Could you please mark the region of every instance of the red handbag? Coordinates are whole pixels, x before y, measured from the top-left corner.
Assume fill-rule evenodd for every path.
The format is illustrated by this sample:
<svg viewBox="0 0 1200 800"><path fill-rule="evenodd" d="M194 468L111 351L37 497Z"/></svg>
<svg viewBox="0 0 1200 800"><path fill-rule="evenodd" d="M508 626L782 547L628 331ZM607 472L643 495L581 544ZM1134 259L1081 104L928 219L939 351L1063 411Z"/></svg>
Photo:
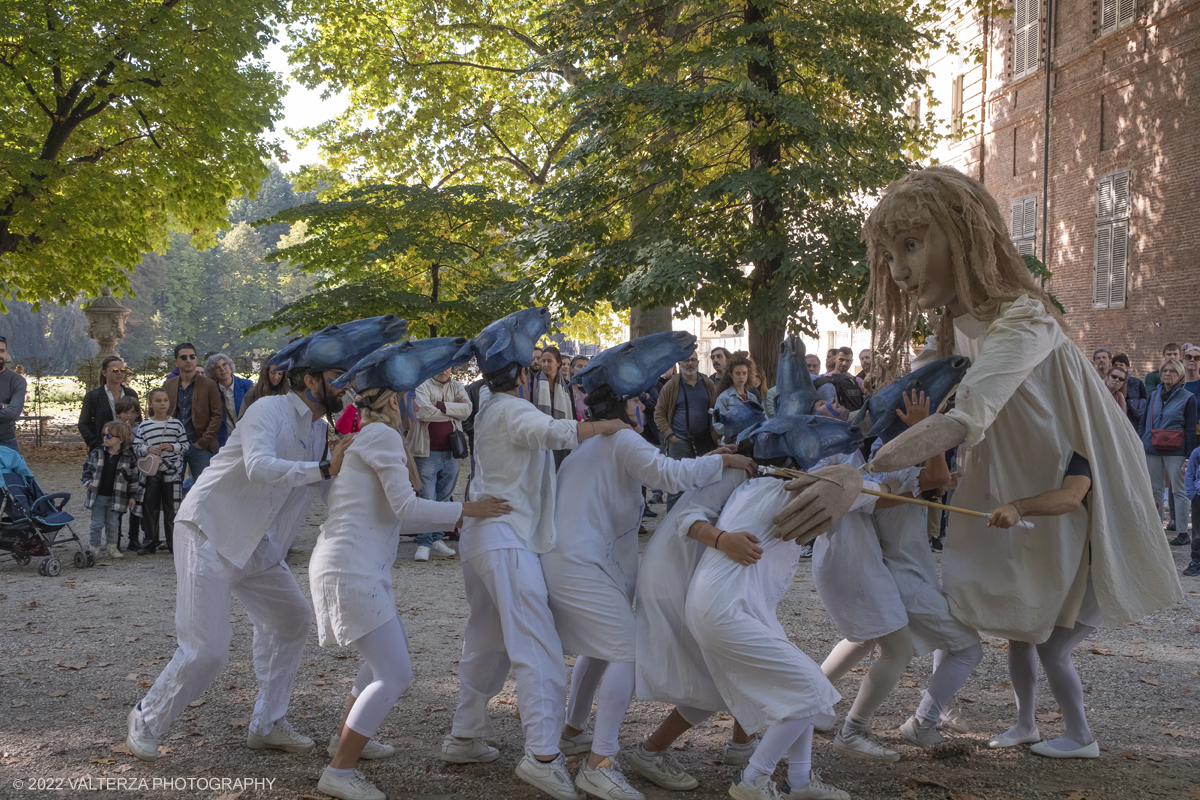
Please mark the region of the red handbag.
<svg viewBox="0 0 1200 800"><path fill-rule="evenodd" d="M1150 445L1156 449L1166 451L1178 450L1183 447L1184 439L1184 434L1183 430L1154 429L1153 424L1153 398L1151 398L1150 407L1150 417L1149 426L1151 430Z"/></svg>

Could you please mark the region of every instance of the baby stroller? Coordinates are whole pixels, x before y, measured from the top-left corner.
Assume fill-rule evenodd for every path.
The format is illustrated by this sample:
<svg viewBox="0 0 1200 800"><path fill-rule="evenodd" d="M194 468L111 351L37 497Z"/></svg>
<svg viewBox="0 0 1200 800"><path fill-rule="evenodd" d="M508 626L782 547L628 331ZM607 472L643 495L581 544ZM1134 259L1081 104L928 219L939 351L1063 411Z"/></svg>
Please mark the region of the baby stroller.
<svg viewBox="0 0 1200 800"><path fill-rule="evenodd" d="M43 576L58 576L61 570L61 561L50 552L53 546L68 546L73 542L76 549L72 559L76 568L93 567L95 560L91 552L85 552L81 541L71 528L74 517L62 509L70 499L70 493L45 494L20 456L8 448L0 447L0 464L0 560L10 558L23 565L38 557L38 573ZM68 535L61 535L64 529Z"/></svg>

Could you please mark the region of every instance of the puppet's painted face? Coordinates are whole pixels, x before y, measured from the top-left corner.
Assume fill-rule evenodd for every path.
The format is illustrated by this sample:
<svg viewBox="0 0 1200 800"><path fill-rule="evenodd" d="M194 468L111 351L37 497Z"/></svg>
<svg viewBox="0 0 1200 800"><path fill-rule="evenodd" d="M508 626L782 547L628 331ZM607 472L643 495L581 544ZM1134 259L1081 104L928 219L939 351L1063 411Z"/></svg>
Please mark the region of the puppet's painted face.
<svg viewBox="0 0 1200 800"><path fill-rule="evenodd" d="M929 225L900 231L890 238L877 242L889 266L892 278L902 292L916 297L918 305L924 311L958 304L957 291L955 286L949 242L945 233L936 221L931 221Z"/></svg>

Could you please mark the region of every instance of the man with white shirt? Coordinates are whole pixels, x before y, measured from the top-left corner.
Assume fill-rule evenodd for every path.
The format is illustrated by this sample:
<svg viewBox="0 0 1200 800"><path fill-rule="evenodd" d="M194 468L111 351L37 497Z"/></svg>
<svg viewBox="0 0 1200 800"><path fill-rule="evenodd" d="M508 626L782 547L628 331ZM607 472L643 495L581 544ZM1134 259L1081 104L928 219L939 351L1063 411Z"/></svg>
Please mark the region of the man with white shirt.
<svg viewBox="0 0 1200 800"><path fill-rule="evenodd" d="M476 355L490 398L481 392L481 407L475 419L476 467L469 489L470 499L505 498L513 511L504 518L465 521L460 530L460 557L469 612L459 667L460 694L451 732L442 742L441 759L451 763L495 762L500 753L484 740L494 733L486 708L490 699L502 689L511 665L514 669L526 751L515 772L519 778L560 800L577 800L577 793L558 744L565 719L567 685L561 645L550 609L539 556L554 547L555 450L572 449L591 436L611 434L627 426L620 421L586 422L552 418L528 401L533 343L548 330L549 316L545 309L527 309L493 323L467 345Z"/></svg>
<svg viewBox="0 0 1200 800"><path fill-rule="evenodd" d="M248 746L298 752L313 748L313 740L295 732L285 718L292 687L312 621L312 610L284 560L314 498L327 492L329 479L338 472L351 436L328 449L326 415L341 409L340 391L329 383L386 341L364 335L355 343L322 351L334 356L311 356L322 349L313 345L289 363L290 393L262 398L252 406L188 493L176 517L175 543L177 652L144 698L129 713L127 745L135 757L150 761L158 757L158 741L189 704L199 698L226 665L232 631L230 621L232 598L235 594L248 613L254 628L253 660L260 687L248 731ZM326 331L305 338L318 342Z"/></svg>

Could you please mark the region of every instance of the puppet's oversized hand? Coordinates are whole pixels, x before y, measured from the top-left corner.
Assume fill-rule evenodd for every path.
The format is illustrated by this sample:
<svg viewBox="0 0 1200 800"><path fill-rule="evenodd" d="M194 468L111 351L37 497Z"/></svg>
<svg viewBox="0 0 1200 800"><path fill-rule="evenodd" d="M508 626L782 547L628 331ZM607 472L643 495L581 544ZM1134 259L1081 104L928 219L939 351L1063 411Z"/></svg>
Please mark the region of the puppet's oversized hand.
<svg viewBox="0 0 1200 800"><path fill-rule="evenodd" d="M935 414L914 425L881 448L867 466L867 473L893 472L921 464L934 455L940 455L962 443L966 437L966 430L962 424L942 414Z"/></svg>
<svg viewBox="0 0 1200 800"><path fill-rule="evenodd" d="M858 468L848 465L833 465L815 470L811 473L797 478L785 485L788 491L799 492L773 519L775 526L772 534L786 541L795 540L800 546L809 542L841 520L861 492L863 485L862 475Z"/></svg>

